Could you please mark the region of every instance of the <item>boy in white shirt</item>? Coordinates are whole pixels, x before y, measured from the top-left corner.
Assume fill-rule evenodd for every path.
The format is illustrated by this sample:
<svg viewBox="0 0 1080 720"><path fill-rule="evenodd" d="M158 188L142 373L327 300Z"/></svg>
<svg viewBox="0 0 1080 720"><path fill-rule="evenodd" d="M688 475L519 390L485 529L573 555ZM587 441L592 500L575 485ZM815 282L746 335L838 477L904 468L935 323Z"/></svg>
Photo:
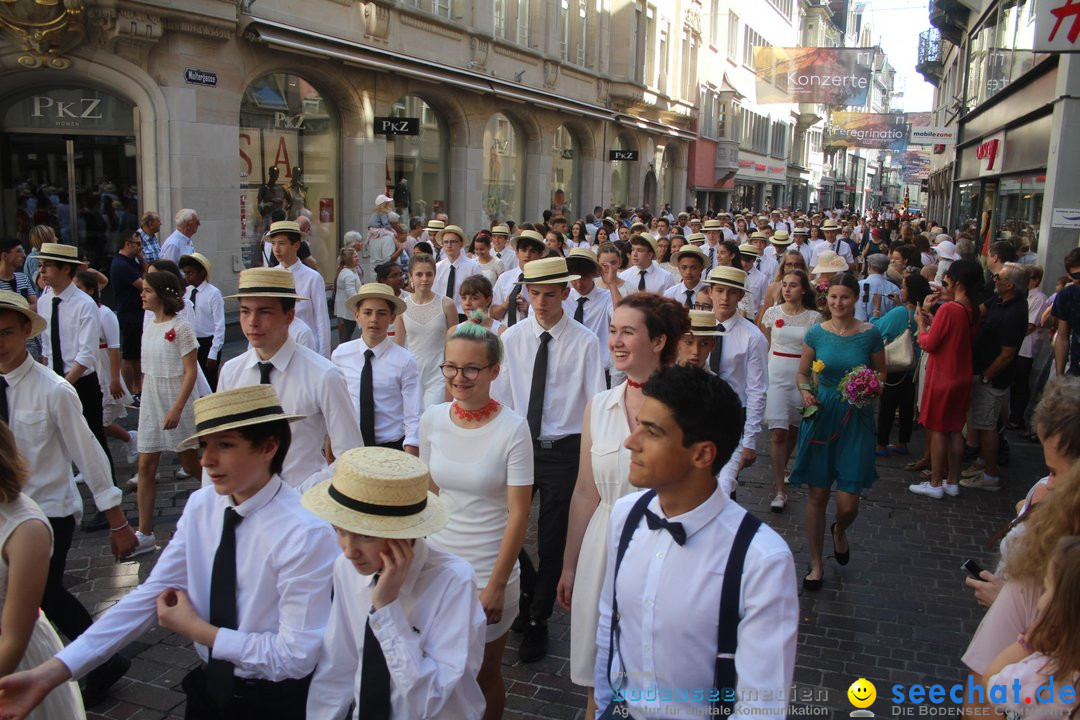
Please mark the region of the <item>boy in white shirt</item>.
<svg viewBox="0 0 1080 720"><path fill-rule="evenodd" d="M220 290L209 282L211 271L211 262L201 253L181 256L178 265L186 280L185 300L191 303L193 309L192 323L199 344L198 361L212 390L216 390L221 350L224 344L225 328L224 300Z"/></svg>
<svg viewBox="0 0 1080 720"><path fill-rule="evenodd" d="M279 221L272 224L267 236L273 246L273 252L279 263L278 268L289 271L293 274L295 287L300 296L311 300L296 307L296 316L306 323L315 335L318 353L323 356L329 358L331 350L329 314L326 298L326 285L321 275L299 260L298 254L301 244L302 235L298 224L293 221Z"/></svg>

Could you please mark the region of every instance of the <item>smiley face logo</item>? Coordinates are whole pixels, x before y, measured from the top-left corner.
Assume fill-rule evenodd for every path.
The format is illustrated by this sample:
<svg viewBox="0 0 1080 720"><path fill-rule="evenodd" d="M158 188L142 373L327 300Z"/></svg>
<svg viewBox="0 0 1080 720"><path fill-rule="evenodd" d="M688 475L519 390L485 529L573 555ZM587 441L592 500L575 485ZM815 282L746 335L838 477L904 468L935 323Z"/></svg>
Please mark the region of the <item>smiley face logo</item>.
<svg viewBox="0 0 1080 720"><path fill-rule="evenodd" d="M849 688L847 694L849 700L854 707L862 709L870 707L876 698L876 688L872 683L864 678L858 678Z"/></svg>

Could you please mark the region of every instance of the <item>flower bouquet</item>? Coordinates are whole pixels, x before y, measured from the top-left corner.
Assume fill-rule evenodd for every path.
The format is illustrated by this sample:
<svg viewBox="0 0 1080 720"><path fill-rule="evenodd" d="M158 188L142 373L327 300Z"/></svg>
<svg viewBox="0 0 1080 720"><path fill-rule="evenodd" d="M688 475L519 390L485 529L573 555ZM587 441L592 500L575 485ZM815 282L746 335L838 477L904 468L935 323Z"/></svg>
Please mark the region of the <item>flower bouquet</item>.
<svg viewBox="0 0 1080 720"><path fill-rule="evenodd" d="M812 373L811 378L811 383L806 386L800 385L800 389L807 390L816 396L817 390L820 384L820 375L825 369L825 363L821 360L815 360L812 364L811 369ZM799 410L803 418L808 418L814 415L817 411L819 406L816 404L805 406Z"/></svg>
<svg viewBox="0 0 1080 720"><path fill-rule="evenodd" d="M864 365L860 365L854 368L843 377L838 385L838 389L843 397L850 405L860 408L871 404L881 393L883 388L876 372Z"/></svg>

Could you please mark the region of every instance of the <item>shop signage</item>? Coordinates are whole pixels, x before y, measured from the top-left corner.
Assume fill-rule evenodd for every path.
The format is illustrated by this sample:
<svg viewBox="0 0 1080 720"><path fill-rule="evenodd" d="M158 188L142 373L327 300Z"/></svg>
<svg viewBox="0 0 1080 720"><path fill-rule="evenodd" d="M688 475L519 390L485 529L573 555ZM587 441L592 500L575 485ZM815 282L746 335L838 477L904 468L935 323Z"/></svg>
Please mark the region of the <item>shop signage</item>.
<svg viewBox="0 0 1080 720"><path fill-rule="evenodd" d="M639 157L638 151L634 150L617 150L613 149L609 151L609 160L614 161L638 161Z"/></svg>
<svg viewBox="0 0 1080 720"><path fill-rule="evenodd" d="M212 87L216 87L218 80L218 75L214 72L190 68L185 68L185 79L187 83Z"/></svg>
<svg viewBox="0 0 1080 720"><path fill-rule="evenodd" d="M104 92L87 88L61 87L38 89L17 97L4 110L3 128L9 131L18 130L133 131L133 110L131 105Z"/></svg>
<svg viewBox="0 0 1080 720"><path fill-rule="evenodd" d="M387 137L400 135L411 136L419 135L419 118L395 117L374 117L374 133L389 136Z"/></svg>
<svg viewBox="0 0 1080 720"><path fill-rule="evenodd" d="M738 164L740 168L750 168L754 166L754 162L751 160L739 160Z"/></svg>
<svg viewBox="0 0 1080 720"><path fill-rule="evenodd" d="M1051 226L1055 228L1060 228L1075 229L1080 228L1080 208L1053 208L1052 221Z"/></svg>
<svg viewBox="0 0 1080 720"><path fill-rule="evenodd" d="M1075 0L1035 0L1035 26L1033 50L1037 52L1080 52L1080 3Z"/></svg>
<svg viewBox="0 0 1080 720"><path fill-rule="evenodd" d="M956 143L957 135L956 128L942 127L920 127L912 125L908 140L909 145L951 145Z"/></svg>
<svg viewBox="0 0 1080 720"><path fill-rule="evenodd" d="M976 157L979 162L979 176L999 174L1004 163L1004 149L1005 141L1004 132L985 138L976 148Z"/></svg>
<svg viewBox="0 0 1080 720"><path fill-rule="evenodd" d="M824 139L825 146L836 147L859 148L886 150L903 150L907 147L910 125L905 113L832 112L830 122L826 127Z"/></svg>
<svg viewBox="0 0 1080 720"><path fill-rule="evenodd" d="M782 174L786 172L786 168L782 166L768 166L768 172L776 174Z"/></svg>
<svg viewBox="0 0 1080 720"><path fill-rule="evenodd" d="M766 169L766 164L762 163L755 163L754 168L759 171L765 171Z"/></svg>

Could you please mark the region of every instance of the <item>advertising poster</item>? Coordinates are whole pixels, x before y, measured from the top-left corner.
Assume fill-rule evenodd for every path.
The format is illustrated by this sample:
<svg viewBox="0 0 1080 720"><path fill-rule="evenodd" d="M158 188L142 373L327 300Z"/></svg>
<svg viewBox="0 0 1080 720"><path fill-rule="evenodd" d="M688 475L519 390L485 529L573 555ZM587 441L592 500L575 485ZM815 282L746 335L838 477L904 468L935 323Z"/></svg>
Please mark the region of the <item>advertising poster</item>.
<svg viewBox="0 0 1080 720"><path fill-rule="evenodd" d="M900 113L832 112L830 122L826 127L824 142L825 146L887 150L906 150L910 128L906 114Z"/></svg>
<svg viewBox="0 0 1080 720"><path fill-rule="evenodd" d="M899 160L901 166L904 185L917 184L929 178L931 161L929 152L918 150L908 150L894 155L894 161Z"/></svg>
<svg viewBox="0 0 1080 720"><path fill-rule="evenodd" d="M801 102L827 104L833 106L865 106L869 92L874 54L874 48L838 48L754 46L754 69L757 74L757 103L764 104Z"/></svg>

